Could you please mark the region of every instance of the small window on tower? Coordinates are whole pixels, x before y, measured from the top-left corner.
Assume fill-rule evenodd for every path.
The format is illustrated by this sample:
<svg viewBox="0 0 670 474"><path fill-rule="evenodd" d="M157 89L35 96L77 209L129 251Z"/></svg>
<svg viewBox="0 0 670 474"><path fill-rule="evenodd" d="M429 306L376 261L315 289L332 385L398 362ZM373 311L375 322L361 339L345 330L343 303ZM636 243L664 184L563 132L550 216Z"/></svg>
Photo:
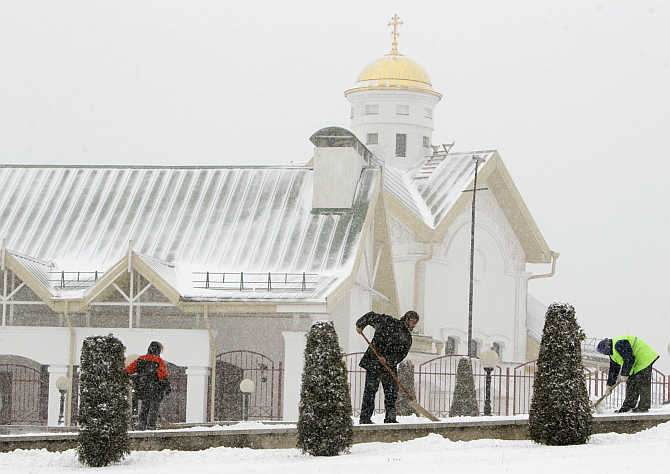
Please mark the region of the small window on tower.
<svg viewBox="0 0 670 474"><path fill-rule="evenodd" d="M366 144L369 145L377 145L378 143L378 133L368 133L367 135Z"/></svg>
<svg viewBox="0 0 670 474"><path fill-rule="evenodd" d="M351 107L350 112L350 118L352 118L353 120L354 116L354 109L355 108Z"/></svg>
<svg viewBox="0 0 670 474"><path fill-rule="evenodd" d="M366 104L365 107L365 115L378 115L379 113L379 104Z"/></svg>
<svg viewBox="0 0 670 474"><path fill-rule="evenodd" d="M425 108L424 111L424 117L427 118L432 118L432 109L430 108Z"/></svg>
<svg viewBox="0 0 670 474"><path fill-rule="evenodd" d="M430 140L428 136L423 136L423 147L425 148L429 148L430 146Z"/></svg>
<svg viewBox="0 0 670 474"><path fill-rule="evenodd" d="M399 115L409 115L409 107L408 105L404 105L398 104L396 107L396 114Z"/></svg>
<svg viewBox="0 0 670 474"><path fill-rule="evenodd" d="M406 149L407 135L405 134L396 134L396 145L395 156L398 157L406 157Z"/></svg>

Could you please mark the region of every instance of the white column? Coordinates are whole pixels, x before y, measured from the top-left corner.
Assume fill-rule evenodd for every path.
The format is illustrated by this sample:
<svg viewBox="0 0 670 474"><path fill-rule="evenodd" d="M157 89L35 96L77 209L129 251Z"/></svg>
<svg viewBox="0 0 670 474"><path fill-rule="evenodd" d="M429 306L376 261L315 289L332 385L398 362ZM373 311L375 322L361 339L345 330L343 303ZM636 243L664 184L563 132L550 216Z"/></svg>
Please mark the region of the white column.
<svg viewBox="0 0 670 474"><path fill-rule="evenodd" d="M306 342L306 333L302 331L283 331L282 334L284 341L284 387L282 399L283 401L282 412L284 421L297 421L298 417L302 376L304 365L304 354Z"/></svg>
<svg viewBox="0 0 670 474"><path fill-rule="evenodd" d="M208 390L208 377L210 373L209 367L199 367L189 366L186 371L187 379L186 412L186 423L201 423L206 421L206 399Z"/></svg>
<svg viewBox="0 0 670 474"><path fill-rule="evenodd" d="M57 426L60 412L60 400L61 396L56 384L56 381L61 377L67 377L68 365L50 365L48 368L49 377L48 406L48 411L47 426ZM64 409L64 418L65 416L65 407Z"/></svg>

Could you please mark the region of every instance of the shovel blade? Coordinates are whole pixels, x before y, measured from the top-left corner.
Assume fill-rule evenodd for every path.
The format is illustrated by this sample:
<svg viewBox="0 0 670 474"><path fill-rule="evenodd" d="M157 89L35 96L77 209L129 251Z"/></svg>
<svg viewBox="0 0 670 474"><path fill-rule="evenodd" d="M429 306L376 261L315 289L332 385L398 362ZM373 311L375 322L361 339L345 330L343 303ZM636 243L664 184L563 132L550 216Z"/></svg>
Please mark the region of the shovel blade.
<svg viewBox="0 0 670 474"><path fill-rule="evenodd" d="M410 401L410 404L415 411L420 414L432 421L441 421L421 406L416 402L414 401Z"/></svg>

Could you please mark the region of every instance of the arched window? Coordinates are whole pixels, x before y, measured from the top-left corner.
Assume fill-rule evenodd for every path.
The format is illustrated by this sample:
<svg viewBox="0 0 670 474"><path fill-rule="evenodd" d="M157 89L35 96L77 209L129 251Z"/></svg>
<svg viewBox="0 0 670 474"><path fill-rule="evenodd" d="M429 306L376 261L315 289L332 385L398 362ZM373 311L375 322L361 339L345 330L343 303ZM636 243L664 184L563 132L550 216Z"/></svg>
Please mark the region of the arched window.
<svg viewBox="0 0 670 474"><path fill-rule="evenodd" d="M450 336L448 336L446 341L445 348L445 355L452 355L456 353L456 348L457 342L455 338Z"/></svg>
<svg viewBox="0 0 670 474"><path fill-rule="evenodd" d="M496 352L501 359L502 359L502 346L501 344L497 342L493 342L491 349Z"/></svg>
<svg viewBox="0 0 670 474"><path fill-rule="evenodd" d="M471 345L471 355L473 356L477 356L479 352L479 344L477 340L473 339L472 338Z"/></svg>

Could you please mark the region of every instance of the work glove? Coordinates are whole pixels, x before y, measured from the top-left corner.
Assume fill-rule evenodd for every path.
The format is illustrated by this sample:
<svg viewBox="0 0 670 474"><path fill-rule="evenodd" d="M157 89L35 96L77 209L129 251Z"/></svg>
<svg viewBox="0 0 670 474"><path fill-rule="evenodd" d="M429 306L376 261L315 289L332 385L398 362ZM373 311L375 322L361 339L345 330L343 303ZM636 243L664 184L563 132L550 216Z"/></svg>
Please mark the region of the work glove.
<svg viewBox="0 0 670 474"><path fill-rule="evenodd" d="M617 379L617 383L621 384L623 383L627 383L627 381L629 377L627 376L619 375Z"/></svg>

